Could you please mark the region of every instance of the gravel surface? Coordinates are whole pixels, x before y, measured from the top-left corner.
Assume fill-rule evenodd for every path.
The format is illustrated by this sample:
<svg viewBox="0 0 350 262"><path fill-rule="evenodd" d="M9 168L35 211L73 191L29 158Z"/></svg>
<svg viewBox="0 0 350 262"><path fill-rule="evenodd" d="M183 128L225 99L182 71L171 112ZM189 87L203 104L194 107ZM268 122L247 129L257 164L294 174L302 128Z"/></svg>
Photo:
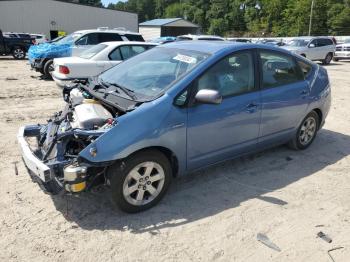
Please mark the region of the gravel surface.
<svg viewBox="0 0 350 262"><path fill-rule="evenodd" d="M175 180L163 201L157 207L145 212L131 215L123 213L111 204L109 189L99 188L89 193L82 193L80 197L66 196L52 196L44 193L37 184L32 182L21 160L16 137L17 129L23 124L43 123L56 111L62 109L61 91L52 81L40 80L39 75L29 69L26 61L16 61L11 58L0 57L0 252L0 261L79 261L318 261L331 261L327 253L329 249L340 246L345 248L332 251L331 254L335 261L349 261L350 253L350 107L350 62L333 63L327 67L332 83L332 108L326 124L311 147L307 151L297 152L281 146L249 157L227 162ZM259 232L275 244L281 251L273 250L256 239ZM333 239L331 244L316 236L320 230ZM19 169L16 176L15 165Z"/></svg>

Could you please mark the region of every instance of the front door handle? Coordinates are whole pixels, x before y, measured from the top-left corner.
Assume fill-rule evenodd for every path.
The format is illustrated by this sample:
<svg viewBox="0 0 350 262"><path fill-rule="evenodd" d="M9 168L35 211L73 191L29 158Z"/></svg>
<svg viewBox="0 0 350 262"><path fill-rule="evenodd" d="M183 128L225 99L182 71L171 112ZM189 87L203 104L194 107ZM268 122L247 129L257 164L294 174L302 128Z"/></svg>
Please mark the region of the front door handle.
<svg viewBox="0 0 350 262"><path fill-rule="evenodd" d="M256 112L258 108L258 104L254 103L251 103L247 105L246 108L246 112L251 113L252 113Z"/></svg>

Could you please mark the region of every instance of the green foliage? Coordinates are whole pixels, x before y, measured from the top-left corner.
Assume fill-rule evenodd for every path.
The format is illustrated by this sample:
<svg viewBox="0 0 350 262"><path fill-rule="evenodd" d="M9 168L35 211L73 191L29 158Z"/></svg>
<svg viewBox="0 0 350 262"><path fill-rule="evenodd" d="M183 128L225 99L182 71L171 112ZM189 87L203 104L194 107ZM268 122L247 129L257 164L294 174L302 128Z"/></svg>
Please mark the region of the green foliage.
<svg viewBox="0 0 350 262"><path fill-rule="evenodd" d="M192 22L201 26L203 33L216 34L224 36L234 35L238 36L242 35L251 36L286 36L307 35L309 30L310 12L312 0L129 0L127 1L109 5L108 8L114 8L120 10L130 11L138 13L140 22L156 18L167 18L182 17ZM314 0L314 8L313 12L311 34L314 35L350 35L350 0ZM101 0L80 0L81 3L90 4L96 6L101 6Z"/></svg>

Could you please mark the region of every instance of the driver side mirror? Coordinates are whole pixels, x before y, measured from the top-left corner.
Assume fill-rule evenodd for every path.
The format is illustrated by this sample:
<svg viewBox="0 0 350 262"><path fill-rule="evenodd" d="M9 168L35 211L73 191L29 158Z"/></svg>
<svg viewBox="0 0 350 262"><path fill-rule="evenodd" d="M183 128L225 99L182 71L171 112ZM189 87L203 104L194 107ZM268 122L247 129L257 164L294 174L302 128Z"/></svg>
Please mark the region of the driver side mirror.
<svg viewBox="0 0 350 262"><path fill-rule="evenodd" d="M201 89L203 90L199 90L195 96L195 100L201 103L208 104L220 104L222 101L222 97L218 91L217 90L205 89Z"/></svg>
<svg viewBox="0 0 350 262"><path fill-rule="evenodd" d="M314 48L315 46L315 44L311 44L310 43L309 48Z"/></svg>

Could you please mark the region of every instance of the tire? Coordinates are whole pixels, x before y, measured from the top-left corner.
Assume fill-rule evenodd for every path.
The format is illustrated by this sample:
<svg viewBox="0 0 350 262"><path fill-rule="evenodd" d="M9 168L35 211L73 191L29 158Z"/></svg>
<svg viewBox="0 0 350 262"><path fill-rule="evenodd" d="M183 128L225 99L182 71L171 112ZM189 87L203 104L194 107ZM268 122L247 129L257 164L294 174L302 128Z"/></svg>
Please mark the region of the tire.
<svg viewBox="0 0 350 262"><path fill-rule="evenodd" d="M52 79L51 72L54 70L53 65L53 60L51 59L52 60L48 60L44 65L43 69L43 73L44 77L48 79Z"/></svg>
<svg viewBox="0 0 350 262"><path fill-rule="evenodd" d="M125 160L114 164L108 169L107 174L110 179L112 198L113 202L122 210L128 213L134 213L146 210L156 205L164 196L172 180L172 169L169 161L165 155L156 150L146 150L132 155Z"/></svg>
<svg viewBox="0 0 350 262"><path fill-rule="evenodd" d="M315 138L317 134L319 127L319 118L318 114L314 111L312 111L304 118L298 129L294 138L290 141L288 145L293 149L298 150L303 150L307 148L311 145Z"/></svg>
<svg viewBox="0 0 350 262"><path fill-rule="evenodd" d="M327 65L331 63L333 56L333 54L332 53L328 53L325 58L322 62L323 65Z"/></svg>
<svg viewBox="0 0 350 262"><path fill-rule="evenodd" d="M12 51L12 56L15 57L13 58L17 60L21 60L25 59L26 53L21 47L15 47Z"/></svg>

